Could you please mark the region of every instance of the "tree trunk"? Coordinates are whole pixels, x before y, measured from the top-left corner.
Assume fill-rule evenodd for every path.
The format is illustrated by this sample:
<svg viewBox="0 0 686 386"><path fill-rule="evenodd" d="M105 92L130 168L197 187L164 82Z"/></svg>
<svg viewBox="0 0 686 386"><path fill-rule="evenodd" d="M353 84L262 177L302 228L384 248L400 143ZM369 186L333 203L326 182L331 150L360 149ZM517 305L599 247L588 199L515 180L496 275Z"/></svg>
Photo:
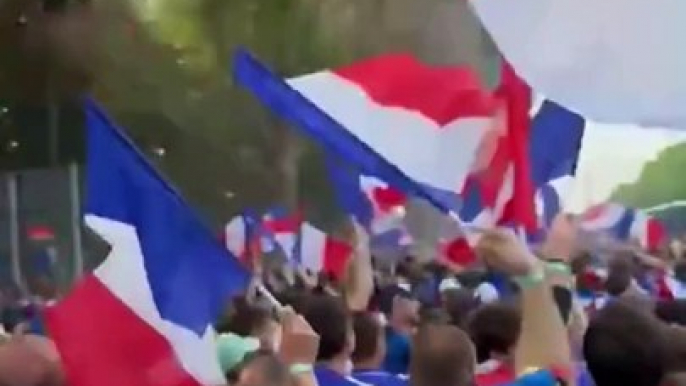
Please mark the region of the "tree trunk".
<svg viewBox="0 0 686 386"><path fill-rule="evenodd" d="M274 138L275 161L276 183L275 190L278 194L277 200L290 210L297 210L299 203L298 187L299 183L299 160L301 152L299 141L295 133L286 125L282 123L277 123L274 129L275 133Z"/></svg>

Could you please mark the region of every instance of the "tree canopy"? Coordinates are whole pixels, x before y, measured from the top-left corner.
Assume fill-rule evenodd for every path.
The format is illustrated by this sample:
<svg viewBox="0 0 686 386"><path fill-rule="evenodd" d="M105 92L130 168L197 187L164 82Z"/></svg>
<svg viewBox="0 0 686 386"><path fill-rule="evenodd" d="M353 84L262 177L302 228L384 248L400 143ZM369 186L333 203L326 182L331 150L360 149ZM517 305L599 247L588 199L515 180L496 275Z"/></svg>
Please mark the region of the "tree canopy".
<svg viewBox="0 0 686 386"><path fill-rule="evenodd" d="M18 133L48 125L49 114L24 113L29 105L48 111L49 106L57 106L62 142L79 142L65 133L82 130L78 113L79 97L85 93L95 96L164 172L217 223L244 207L261 207L280 203L295 207L307 200L310 213L331 213L331 197L319 152L310 144L299 139L244 92L233 85L230 78L230 55L235 47L246 46L279 73L288 76L343 64L365 56L394 51L410 51L431 62L445 64L467 63L473 65L493 84L498 56L463 2L399 0L257 0L50 0L62 6L46 10L44 0L6 0L0 3L0 103L11 107L12 112L0 120L4 133ZM1 159L15 159L20 150L6 146L17 139L8 134L1 137L5 142ZM46 117L27 123L16 117L25 115ZM45 134L36 134L35 142L45 141ZM3 167L20 167L18 160ZM67 158L78 158L79 152L69 153ZM26 151L32 157L37 150ZM318 215L324 222L328 215Z"/></svg>
<svg viewBox="0 0 686 386"><path fill-rule="evenodd" d="M613 199L635 208L645 208L676 200L686 200L686 182L680 177L686 163L686 144L682 143L670 147L662 151L656 159L646 164L639 178L635 183L620 186L612 195Z"/></svg>

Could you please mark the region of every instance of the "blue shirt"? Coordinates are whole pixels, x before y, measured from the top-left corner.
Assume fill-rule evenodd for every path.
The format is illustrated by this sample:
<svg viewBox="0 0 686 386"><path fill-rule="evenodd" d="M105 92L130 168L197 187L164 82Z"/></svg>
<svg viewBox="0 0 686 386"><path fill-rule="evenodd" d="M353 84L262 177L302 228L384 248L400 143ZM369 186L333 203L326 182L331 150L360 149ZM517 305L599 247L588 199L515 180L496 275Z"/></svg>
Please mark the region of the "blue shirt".
<svg viewBox="0 0 686 386"><path fill-rule="evenodd" d="M318 365L314 369L314 374L316 379L319 386L371 386L352 377L347 377L340 374L324 366Z"/></svg>
<svg viewBox="0 0 686 386"><path fill-rule="evenodd" d="M408 372L410 357L410 342L409 338L396 332L389 327L386 331L386 340L387 348L386 357L384 358L383 369L384 370L392 374L404 374Z"/></svg>
<svg viewBox="0 0 686 386"><path fill-rule="evenodd" d="M368 371L362 370L362 371L354 371L352 377L362 382L376 386L407 386L408 384L407 379L401 377L381 370L375 371Z"/></svg>
<svg viewBox="0 0 686 386"><path fill-rule="evenodd" d="M507 386L557 386L558 382L556 378L549 371L541 370L536 372L522 376L518 378L513 382L506 385Z"/></svg>

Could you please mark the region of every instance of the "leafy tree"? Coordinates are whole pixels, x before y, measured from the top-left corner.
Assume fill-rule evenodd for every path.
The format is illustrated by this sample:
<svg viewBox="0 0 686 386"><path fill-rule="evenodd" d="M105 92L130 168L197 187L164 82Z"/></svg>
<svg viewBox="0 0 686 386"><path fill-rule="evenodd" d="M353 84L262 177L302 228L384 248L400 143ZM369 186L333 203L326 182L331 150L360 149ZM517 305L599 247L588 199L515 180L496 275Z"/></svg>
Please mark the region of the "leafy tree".
<svg viewBox="0 0 686 386"><path fill-rule="evenodd" d="M292 75L338 65L365 56L392 51L411 51L434 63L468 63L483 69L496 62L492 49L463 3L441 0L417 1L407 0L275 0L263 3L252 0L160 0L154 1L108 0L66 1L64 9L47 16L40 11L41 0L6 0L0 6L0 103L5 97L23 105L30 98L32 103L47 104L46 89L58 90L56 98L77 110L79 94L90 91L194 202L200 203L217 221L246 206L264 206L279 201L294 206L306 199L314 212L332 212L326 177L314 147L301 140L242 91L231 85L228 68L229 55L235 46L246 46L281 74ZM16 25L22 14L28 18L27 26ZM79 125L63 123L60 128ZM163 157L156 152L165 149Z"/></svg>
<svg viewBox="0 0 686 386"><path fill-rule="evenodd" d="M644 208L675 200L681 200L686 199L686 184L680 176L686 162L686 144L678 144L668 148L661 152L657 159L646 164L638 180L632 184L620 186L612 195L613 199L633 207Z"/></svg>

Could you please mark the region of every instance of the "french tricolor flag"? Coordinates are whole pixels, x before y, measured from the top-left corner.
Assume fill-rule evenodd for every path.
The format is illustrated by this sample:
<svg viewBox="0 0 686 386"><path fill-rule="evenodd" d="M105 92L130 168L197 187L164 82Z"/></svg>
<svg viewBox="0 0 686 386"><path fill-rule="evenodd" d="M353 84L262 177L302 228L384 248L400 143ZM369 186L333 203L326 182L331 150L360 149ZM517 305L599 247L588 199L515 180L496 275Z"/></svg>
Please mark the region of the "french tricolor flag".
<svg viewBox="0 0 686 386"><path fill-rule="evenodd" d="M518 231L535 232L538 226L534 204L534 188L531 176L528 146L531 124L529 114L531 103L531 92L527 85L519 79L508 65L504 64L502 68L502 81L495 94L498 99L506 106L506 117L499 122L505 127L492 145L491 156L486 168L470 175L464 190L462 192L463 204L459 214L462 219L479 228L487 228L499 225L509 225L515 227ZM475 256L471 248L478 239L478 235L466 232L450 235L451 229L444 234L445 240L439 246L440 255L449 261L462 266L474 262Z"/></svg>
<svg viewBox="0 0 686 386"><path fill-rule="evenodd" d="M434 67L425 65L409 55L386 55L354 63L348 66L292 78L286 81L274 75L245 51L238 51L234 57L234 75L237 82L247 88L268 107L320 144L328 154L337 156L359 170L360 174L379 179L406 195L423 197L443 212L458 211L460 201L458 197L469 175L489 168L503 130L503 106L479 83L477 75L466 67Z"/></svg>
<svg viewBox="0 0 686 386"><path fill-rule="evenodd" d="M636 211L633 222L631 225L629 232L632 239L636 240L643 249L653 252L658 250L667 240L667 232L662 222L641 211Z"/></svg>
<svg viewBox="0 0 686 386"><path fill-rule="evenodd" d="M282 250L287 259L291 260L295 252L296 245L302 221L302 216L297 213L289 213L285 208L271 208L263 217L262 226L271 241L273 241L274 245Z"/></svg>
<svg viewBox="0 0 686 386"><path fill-rule="evenodd" d="M631 229L635 216L635 211L622 205L615 203L604 203L592 207L585 211L581 217L580 226L584 231L595 233L602 233L607 234L618 240L629 240Z"/></svg>
<svg viewBox="0 0 686 386"><path fill-rule="evenodd" d="M372 177L360 176L360 187L372 208L373 216L371 223L371 230L373 235L383 234L403 227L403 220L405 216L405 206L407 202L407 197L403 194L377 178Z"/></svg>
<svg viewBox="0 0 686 386"><path fill-rule="evenodd" d="M354 218L356 222L364 227L372 237L385 235L391 232L399 231L404 228L405 206L407 202L407 196L377 178L360 175L354 168L336 161L333 156L328 156L327 161L330 178L335 191L338 203L343 210Z"/></svg>
<svg viewBox="0 0 686 386"><path fill-rule="evenodd" d="M352 257L353 249L350 245L342 241L335 239L308 223L303 223L299 233L298 243L296 250L295 260L298 265L313 272L323 272L332 275L337 278L341 278L344 274L349 260Z"/></svg>
<svg viewBox="0 0 686 386"><path fill-rule="evenodd" d="M548 228L557 214L562 210L564 201L570 193L586 122L583 118L551 101L545 99L532 105L528 148L532 183L536 191L535 203L539 231ZM508 174L497 192L495 204L490 207L483 204L479 189L468 190L461 214L463 219L471 219L471 222L483 227L488 227L500 222L505 206L512 196L512 175ZM439 255L457 264L464 265L473 262L475 257L466 238L462 238L439 242Z"/></svg>
<svg viewBox="0 0 686 386"><path fill-rule="evenodd" d="M543 100L534 113L532 121L529 148L529 159L531 163L531 177L536 190L536 206L537 214L540 220L540 227L546 229L551 225L554 218L563 209L564 203L571 192L586 122L580 115L576 114L549 100Z"/></svg>
<svg viewBox="0 0 686 386"><path fill-rule="evenodd" d="M257 232L257 225L256 220L249 215L245 214L241 214L234 217L225 225L224 229L223 240L227 249L234 255L242 259L246 259L253 254L258 254L262 247L256 238Z"/></svg>
<svg viewBox="0 0 686 386"><path fill-rule="evenodd" d="M58 348L70 386L120 386L125 385L148 386L192 386L225 384L225 380L216 357L215 339L212 324L221 313L230 298L246 288L251 276L240 264L199 221L177 192L159 177L153 168L94 103L87 101L86 108L88 135L87 174L88 196L85 211L85 223L112 246L107 259L91 274L82 279L67 296L47 312L48 329Z"/></svg>

